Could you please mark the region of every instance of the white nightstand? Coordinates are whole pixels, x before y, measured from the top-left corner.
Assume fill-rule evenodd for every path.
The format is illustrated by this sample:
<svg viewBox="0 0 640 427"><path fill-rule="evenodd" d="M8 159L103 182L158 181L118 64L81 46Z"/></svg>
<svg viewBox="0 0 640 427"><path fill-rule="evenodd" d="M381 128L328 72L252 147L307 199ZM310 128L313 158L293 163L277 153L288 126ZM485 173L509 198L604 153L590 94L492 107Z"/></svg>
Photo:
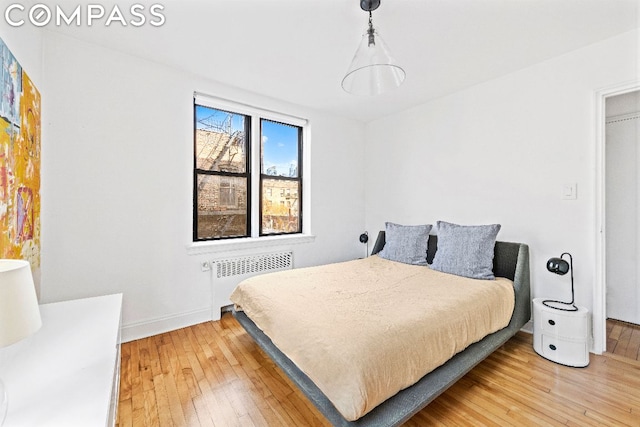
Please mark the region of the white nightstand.
<svg viewBox="0 0 640 427"><path fill-rule="evenodd" d="M4 427L115 426L119 383L120 353L120 329L122 294L110 295L41 305L42 328L33 335L22 341L6 365L0 365L0 374L8 389L9 407Z"/></svg>
<svg viewBox="0 0 640 427"><path fill-rule="evenodd" d="M585 308L579 306L577 311L565 311L549 307L543 304L543 298L535 298L533 302L533 318L534 324L533 328L534 336L533 345L536 352L542 356L557 363L574 367L586 367L589 363L589 338L590 334L589 319L589 311Z"/></svg>

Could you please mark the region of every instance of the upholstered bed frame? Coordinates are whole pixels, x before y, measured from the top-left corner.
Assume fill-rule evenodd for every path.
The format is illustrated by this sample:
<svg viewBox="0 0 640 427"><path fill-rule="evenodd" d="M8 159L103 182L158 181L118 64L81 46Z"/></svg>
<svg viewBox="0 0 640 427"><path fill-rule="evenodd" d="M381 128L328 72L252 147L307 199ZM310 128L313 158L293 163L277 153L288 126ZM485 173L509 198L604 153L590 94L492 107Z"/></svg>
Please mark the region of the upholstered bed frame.
<svg viewBox="0 0 640 427"><path fill-rule="evenodd" d="M528 246L520 243L496 242L494 253L494 276L510 278L514 282L515 296L515 308L508 326L471 345L441 366L425 376L412 386L399 392L356 421L346 421L319 388L289 359L285 356L259 328L241 311L233 311L234 316L258 344L291 379L316 406L334 426L352 427L375 426L399 426L427 405L521 329L530 318L530 282ZM437 249L437 237L432 235L429 239L427 259L430 264ZM381 230L372 251L372 255L377 253L383 248L385 241L385 233Z"/></svg>

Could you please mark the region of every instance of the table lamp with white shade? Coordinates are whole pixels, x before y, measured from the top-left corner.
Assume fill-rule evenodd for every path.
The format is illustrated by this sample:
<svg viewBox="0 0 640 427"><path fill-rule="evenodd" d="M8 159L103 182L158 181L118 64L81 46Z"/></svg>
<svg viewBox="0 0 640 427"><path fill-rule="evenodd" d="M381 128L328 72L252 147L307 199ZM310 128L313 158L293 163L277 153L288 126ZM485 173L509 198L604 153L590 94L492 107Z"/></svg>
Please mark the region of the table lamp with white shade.
<svg viewBox="0 0 640 427"><path fill-rule="evenodd" d="M0 349L12 345L36 332L42 325L38 303L29 262L21 260L0 259ZM0 377L0 426L4 422L8 406L8 394L5 386Z"/></svg>

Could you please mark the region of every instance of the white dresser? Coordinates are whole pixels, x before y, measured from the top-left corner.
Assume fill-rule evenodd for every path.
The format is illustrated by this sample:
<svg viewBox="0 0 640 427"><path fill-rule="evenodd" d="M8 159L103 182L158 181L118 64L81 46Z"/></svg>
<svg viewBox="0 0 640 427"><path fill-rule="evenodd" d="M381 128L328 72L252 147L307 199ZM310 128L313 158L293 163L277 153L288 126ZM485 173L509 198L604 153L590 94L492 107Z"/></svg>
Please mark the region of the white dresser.
<svg viewBox="0 0 640 427"><path fill-rule="evenodd" d="M578 307L578 311L565 311L546 306L542 302L544 298L535 298L533 304L534 338L533 342L534 350L543 357L560 364L575 367L586 367L589 363L589 344L590 330L589 313L586 308Z"/></svg>
<svg viewBox="0 0 640 427"><path fill-rule="evenodd" d="M75 427L114 426L116 416L119 382L120 356L120 329L122 294L111 295L40 305L43 326L35 334L12 347L7 347L0 368L0 376L7 387L9 402L8 413L3 427L56 426Z"/></svg>

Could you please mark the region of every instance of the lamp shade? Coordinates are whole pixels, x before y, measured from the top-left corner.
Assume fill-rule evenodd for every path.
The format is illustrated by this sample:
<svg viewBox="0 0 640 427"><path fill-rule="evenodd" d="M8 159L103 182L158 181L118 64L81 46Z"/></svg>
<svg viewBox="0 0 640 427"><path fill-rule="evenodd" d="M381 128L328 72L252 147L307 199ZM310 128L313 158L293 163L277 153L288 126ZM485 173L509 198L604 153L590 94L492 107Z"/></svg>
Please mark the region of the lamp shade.
<svg viewBox="0 0 640 427"><path fill-rule="evenodd" d="M38 303L31 271L30 265L27 261L0 259L0 348L11 345L36 332L42 325Z"/></svg>
<svg viewBox="0 0 640 427"><path fill-rule="evenodd" d="M396 88L402 84L405 78L405 72L390 55L386 44L375 29L371 28L363 34L362 39L345 76L342 81L342 86L345 91L357 95L377 95Z"/></svg>
<svg viewBox="0 0 640 427"><path fill-rule="evenodd" d="M561 258L553 257L555 258L550 258L547 262L547 267L548 271L561 275L565 274L570 271L570 266L568 262Z"/></svg>

